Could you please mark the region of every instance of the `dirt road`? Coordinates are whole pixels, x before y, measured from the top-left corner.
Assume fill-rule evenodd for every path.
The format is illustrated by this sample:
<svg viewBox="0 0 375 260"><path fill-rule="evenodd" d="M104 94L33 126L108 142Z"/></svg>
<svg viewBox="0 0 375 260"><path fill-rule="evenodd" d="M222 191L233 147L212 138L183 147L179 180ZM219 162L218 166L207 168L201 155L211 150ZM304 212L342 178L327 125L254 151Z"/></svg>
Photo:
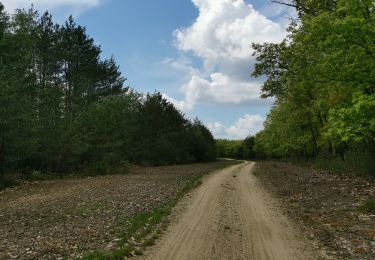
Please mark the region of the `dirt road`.
<svg viewBox="0 0 375 260"><path fill-rule="evenodd" d="M258 260L267 259L289 260L296 259L300 260L312 258L306 246L292 226L278 208L277 201L272 198L263 189L251 171L255 163L246 163L230 167L224 170L220 170L206 178L201 186L190 197L181 203L186 205L182 213L170 227L165 235L157 245L144 255L144 259L164 260L227 259L254 259Z"/></svg>

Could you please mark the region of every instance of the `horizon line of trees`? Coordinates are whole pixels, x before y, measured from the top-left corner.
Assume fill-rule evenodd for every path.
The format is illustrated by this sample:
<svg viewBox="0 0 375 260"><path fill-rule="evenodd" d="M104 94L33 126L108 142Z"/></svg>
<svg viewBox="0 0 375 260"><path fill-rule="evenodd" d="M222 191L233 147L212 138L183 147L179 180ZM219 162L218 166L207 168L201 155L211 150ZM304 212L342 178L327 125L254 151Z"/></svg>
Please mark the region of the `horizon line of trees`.
<svg viewBox="0 0 375 260"><path fill-rule="evenodd" d="M6 174L20 172L26 175L33 171L52 172L62 175L80 170L85 167L93 167L105 173L123 161L140 164L156 165L207 161L215 159L215 142L210 131L198 120L190 121L159 93L144 95L124 86L125 79L122 75L113 57L101 60L101 49L87 33L85 27L76 24L71 15L63 25L56 24L48 12L41 15L34 9L19 9L10 16L5 10L4 5L0 3L0 179Z"/></svg>
<svg viewBox="0 0 375 260"><path fill-rule="evenodd" d="M253 136L249 136L242 140L216 139L217 158L227 158L244 160L248 160L255 159L256 155L254 150L255 142L255 137Z"/></svg>
<svg viewBox="0 0 375 260"><path fill-rule="evenodd" d="M259 77L266 76L267 80L262 87L262 97L275 97L275 103L265 122L265 129L256 135L255 151L260 158L286 158L319 161L325 161L326 167L340 166L340 170L351 168L359 172L375 174L375 24L375 9L373 0L286 0L273 2L295 7L299 18L290 25L287 37L280 43L252 44L258 61L252 76Z"/></svg>

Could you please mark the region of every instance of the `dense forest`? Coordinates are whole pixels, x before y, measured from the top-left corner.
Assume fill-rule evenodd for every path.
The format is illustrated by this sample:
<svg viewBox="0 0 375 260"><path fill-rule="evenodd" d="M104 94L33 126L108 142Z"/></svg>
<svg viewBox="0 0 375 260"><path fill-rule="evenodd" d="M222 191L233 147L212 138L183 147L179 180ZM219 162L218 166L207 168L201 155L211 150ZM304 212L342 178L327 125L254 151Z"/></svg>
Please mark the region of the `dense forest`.
<svg viewBox="0 0 375 260"><path fill-rule="evenodd" d="M138 164L157 165L194 162L211 160L215 158L215 142L209 130L198 120L190 121L159 93L141 94L123 85L126 81L114 59L101 59L101 48L88 36L84 27L77 25L71 16L63 25L56 24L48 12L40 16L36 10L18 10L12 15L6 14L4 6L0 3L0 175L2 182L6 175L16 174L27 175L34 173L51 173L61 175L69 173L78 173L81 169L89 167L100 173L107 173L125 161Z"/></svg>
<svg viewBox="0 0 375 260"><path fill-rule="evenodd" d="M253 159L256 157L254 149L255 143L255 137L253 136L249 136L243 140L238 140L220 139L216 140L217 156L219 158L228 158L248 160Z"/></svg>
<svg viewBox="0 0 375 260"><path fill-rule="evenodd" d="M375 174L375 140L375 19L374 2L370 0L329 0L307 1L295 0L291 1L272 1L282 4L295 7L299 16L290 26L288 36L279 44L270 43L260 44L253 44L257 61L253 75L257 77L267 76L267 80L262 87L262 97L274 97L276 101L265 123L265 129L256 135L255 150L259 158L282 158L311 160L325 167L340 170L352 170L358 172Z"/></svg>
<svg viewBox="0 0 375 260"><path fill-rule="evenodd" d="M28 10L18 10L13 14L8 14L0 2L0 183L5 182L5 176L19 175L26 176L36 173L48 173L62 176L88 169L101 174L109 173L113 169L129 162L146 165L162 165L212 160L216 157L227 157L241 159L259 159L274 158L312 161L325 168L371 174L375 173L375 76L375 16L372 0L330 0L308 1L293 0L273 2L294 7L299 17L290 24L287 37L280 43L252 44L257 61L252 76L268 78L262 86L262 98L275 98L275 103L265 122L265 129L254 136L241 141L215 140L209 130L197 119L193 121L189 120L159 93L142 94L124 85L126 81L113 57L106 59L101 58L101 49L87 33L85 28L76 24L72 16L62 25L55 23L48 12L41 15L32 8Z"/></svg>

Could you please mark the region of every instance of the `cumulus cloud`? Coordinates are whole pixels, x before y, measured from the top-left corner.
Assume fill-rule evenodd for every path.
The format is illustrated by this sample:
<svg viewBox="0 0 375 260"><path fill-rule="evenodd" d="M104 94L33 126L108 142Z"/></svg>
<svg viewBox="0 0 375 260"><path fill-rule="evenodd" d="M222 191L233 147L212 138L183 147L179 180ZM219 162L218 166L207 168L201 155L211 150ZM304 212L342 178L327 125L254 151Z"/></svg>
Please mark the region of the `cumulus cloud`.
<svg viewBox="0 0 375 260"><path fill-rule="evenodd" d="M253 135L260 131L263 127L263 124L265 120L261 115L252 115L248 114L243 117L239 119L238 120L234 125L230 127L225 131L228 137L234 139L241 139L245 138L250 135Z"/></svg>
<svg viewBox="0 0 375 260"><path fill-rule="evenodd" d="M161 65L167 65L172 68L183 72L186 74L188 80L193 74L194 74L198 72L192 65L192 61L187 56L181 55L178 59L172 58L165 58L161 63Z"/></svg>
<svg viewBox="0 0 375 260"><path fill-rule="evenodd" d="M244 0L192 0L199 11L199 16L191 27L175 31L178 49L186 51L191 51L196 55L204 59L207 66L210 67L220 64L229 60L248 59L251 55L249 48L250 42L266 42L264 41L276 42L283 38L284 34L284 28L268 19L255 10L251 5L246 4Z"/></svg>
<svg viewBox="0 0 375 260"><path fill-rule="evenodd" d="M207 124L208 129L210 130L214 137L218 137L220 138L224 136L226 127L220 122L212 122Z"/></svg>
<svg viewBox="0 0 375 260"><path fill-rule="evenodd" d="M202 102L237 105L242 104L251 104L259 100L258 82L245 82L236 80L225 74L217 72L210 75L209 79L205 79L196 74L192 76L188 83L183 85L182 89L185 94L186 100L189 103L194 104Z"/></svg>
<svg viewBox="0 0 375 260"><path fill-rule="evenodd" d="M258 115L246 114L246 115L238 119L234 125L228 127L224 126L221 122L208 123L207 126L216 138L223 138L234 139L238 140L243 139L250 135L254 135L258 132L263 129L263 124L265 120L264 116Z"/></svg>
<svg viewBox="0 0 375 260"><path fill-rule="evenodd" d="M163 98L164 98L173 104L176 108L182 112L187 112L192 110L194 105L194 104L188 102L183 100L181 101L179 101L165 94L163 94Z"/></svg>
<svg viewBox="0 0 375 260"><path fill-rule="evenodd" d="M190 54L202 61L203 66L189 70L189 80L182 86L181 90L185 95L185 102L190 104L190 108L199 103L240 104L260 104L259 95L261 82L250 77L250 71L255 62L250 46L252 42L262 43L267 42L280 42L286 35L286 25L277 23L267 18L243 0L191 0L199 11L199 16L190 27L178 29L174 32L176 48L185 54Z"/></svg>
<svg viewBox="0 0 375 260"><path fill-rule="evenodd" d="M98 6L102 1L103 0L78 0L80 1L74 0L2 0L1 2L3 3L7 10L12 11L17 8L29 8L33 3L37 9L47 9L49 10L61 7L70 7L74 9L76 11L80 11L87 8Z"/></svg>

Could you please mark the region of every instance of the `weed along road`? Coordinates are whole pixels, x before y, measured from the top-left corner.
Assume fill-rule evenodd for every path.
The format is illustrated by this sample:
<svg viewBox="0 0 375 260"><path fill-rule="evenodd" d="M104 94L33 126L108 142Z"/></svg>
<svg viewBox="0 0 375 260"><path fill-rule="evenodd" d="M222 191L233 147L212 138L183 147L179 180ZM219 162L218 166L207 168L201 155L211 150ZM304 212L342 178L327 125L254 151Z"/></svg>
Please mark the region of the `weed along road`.
<svg viewBox="0 0 375 260"><path fill-rule="evenodd" d="M143 258L151 260L218 259L254 259L258 260L267 259L289 260L296 259L312 259L312 253L307 249L308 247L299 236L292 224L283 215L276 200L271 197L261 186L252 172L255 163L246 163L230 167L216 172L204 179L203 183L191 196L186 198L176 208L181 207L181 214L176 216L167 232L156 245L147 252Z"/></svg>

